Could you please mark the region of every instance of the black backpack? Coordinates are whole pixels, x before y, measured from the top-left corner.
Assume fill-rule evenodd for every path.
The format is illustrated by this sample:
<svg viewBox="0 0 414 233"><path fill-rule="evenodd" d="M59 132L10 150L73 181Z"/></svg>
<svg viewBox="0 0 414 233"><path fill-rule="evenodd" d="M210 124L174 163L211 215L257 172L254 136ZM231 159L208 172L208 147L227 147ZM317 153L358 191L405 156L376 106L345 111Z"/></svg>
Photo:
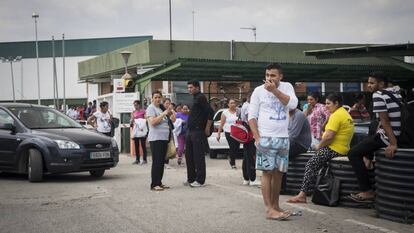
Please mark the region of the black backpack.
<svg viewBox="0 0 414 233"><path fill-rule="evenodd" d="M393 101L399 105L401 113L401 133L398 139L398 145L403 148L410 148L414 147L414 106L408 104L403 100L401 101L396 98L391 92L384 90L381 91L381 92L388 95Z"/></svg>

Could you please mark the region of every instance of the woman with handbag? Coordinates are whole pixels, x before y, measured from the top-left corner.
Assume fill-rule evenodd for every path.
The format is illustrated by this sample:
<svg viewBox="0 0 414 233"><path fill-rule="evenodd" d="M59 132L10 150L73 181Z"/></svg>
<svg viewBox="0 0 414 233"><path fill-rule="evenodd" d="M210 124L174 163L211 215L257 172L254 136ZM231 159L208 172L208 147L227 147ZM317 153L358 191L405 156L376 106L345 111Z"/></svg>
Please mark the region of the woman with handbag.
<svg viewBox="0 0 414 233"><path fill-rule="evenodd" d="M329 94L326 99L326 107L331 114L328 120L320 143L315 146L316 152L307 163L305 169L304 179L302 183L301 191L295 196L288 200L289 203L306 203L306 193L310 190L312 182L316 177L319 170L328 162L333 158L340 156L346 156L350 148L351 141L354 131L354 124L352 118L348 112L342 107L343 103L342 97L338 94L334 93L335 94Z"/></svg>
<svg viewBox="0 0 414 233"><path fill-rule="evenodd" d="M148 107L146 111L146 117L149 124L149 128L148 141L149 141L152 154L151 181L151 190L156 191L161 191L169 187L162 184L162 179L164 171L164 163L166 156L168 143L170 138L170 129L168 123L168 117L172 114L171 109L162 110L161 103L162 95L160 91L155 91L152 95L152 103Z"/></svg>
<svg viewBox="0 0 414 233"><path fill-rule="evenodd" d="M220 135L222 131L224 131L226 139L229 145L230 151L229 149L230 165L232 169L236 169L235 157L240 147L240 143L234 139L230 136L230 125L235 124L239 117L238 114L237 108L237 104L235 99L230 99L228 104L229 108L223 111L223 112L221 116L220 126L218 130L217 137L217 141L220 142Z"/></svg>
<svg viewBox="0 0 414 233"><path fill-rule="evenodd" d="M131 120L130 125L134 130L133 138L135 150L136 160L133 164L147 164L147 160L146 141L148 130L145 118L145 113L146 113L145 109L140 107L140 101L136 99L133 103L134 107L135 110L131 113ZM142 152L143 156L143 159L141 163L140 162L140 145L141 147Z"/></svg>

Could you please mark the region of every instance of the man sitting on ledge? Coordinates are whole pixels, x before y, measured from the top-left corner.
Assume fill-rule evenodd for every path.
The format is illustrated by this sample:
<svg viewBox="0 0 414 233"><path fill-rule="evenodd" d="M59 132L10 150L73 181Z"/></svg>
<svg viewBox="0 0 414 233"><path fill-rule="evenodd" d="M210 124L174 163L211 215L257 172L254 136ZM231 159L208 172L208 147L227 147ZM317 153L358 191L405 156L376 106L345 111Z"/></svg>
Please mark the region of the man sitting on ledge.
<svg viewBox="0 0 414 233"><path fill-rule="evenodd" d="M401 130L401 111L399 105L393 101L390 95L395 95L393 96L399 100L403 99L396 88L387 88L388 84L388 80L384 73L380 72L374 72L369 75L368 82L368 88L373 94L373 112L376 113L376 118L379 118L379 125L375 134L365 139L351 149L348 154L349 159L356 174L359 186L361 192L350 195L350 198L356 202L367 203L373 202L375 197L375 193L372 188L369 179L368 173L363 161L363 156L372 153L381 148L385 148L385 155L389 158L393 157L397 149L397 138L400 134Z"/></svg>

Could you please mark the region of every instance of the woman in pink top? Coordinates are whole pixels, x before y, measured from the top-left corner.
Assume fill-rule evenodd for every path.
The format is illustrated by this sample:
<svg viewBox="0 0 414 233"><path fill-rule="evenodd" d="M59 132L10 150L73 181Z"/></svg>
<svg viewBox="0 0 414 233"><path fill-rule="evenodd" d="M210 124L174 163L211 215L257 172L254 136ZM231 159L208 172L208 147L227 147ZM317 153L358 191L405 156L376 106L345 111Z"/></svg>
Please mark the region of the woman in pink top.
<svg viewBox="0 0 414 233"><path fill-rule="evenodd" d="M135 149L136 160L133 164L146 164L147 162L146 140L146 139L146 136L142 137L133 137ZM131 127L134 127L135 123L135 119L145 119L145 109L144 109L140 107L140 101L136 99L133 103L134 105L134 109L135 109L131 114L131 119L130 123ZM141 147L143 154L143 161L140 163L139 145L141 145Z"/></svg>
<svg viewBox="0 0 414 233"><path fill-rule="evenodd" d="M308 120L310 124L312 139L311 147L314 148L315 145L319 144L320 141L322 137L324 124L328 119L330 114L329 112L323 104L319 103L320 97L318 92L312 92L307 98L307 103L308 101L307 107L304 107L304 113Z"/></svg>

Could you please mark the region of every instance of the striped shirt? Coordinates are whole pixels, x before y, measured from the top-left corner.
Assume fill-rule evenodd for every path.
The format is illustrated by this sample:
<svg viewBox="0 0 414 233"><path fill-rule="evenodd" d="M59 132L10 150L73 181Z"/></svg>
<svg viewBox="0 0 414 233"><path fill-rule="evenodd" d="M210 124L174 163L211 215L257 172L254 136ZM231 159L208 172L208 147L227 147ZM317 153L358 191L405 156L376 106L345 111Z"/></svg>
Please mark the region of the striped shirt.
<svg viewBox="0 0 414 233"><path fill-rule="evenodd" d="M381 92L382 91L378 91L373 94L373 111L379 120L379 112L387 112L393 132L395 136L399 136L401 133L401 110L398 103L394 102L389 95ZM387 146L389 145L389 141L384 129L380 123L377 133L381 134L381 138ZM401 101L402 99L401 95L396 92L393 88L384 89L392 93L397 99Z"/></svg>

